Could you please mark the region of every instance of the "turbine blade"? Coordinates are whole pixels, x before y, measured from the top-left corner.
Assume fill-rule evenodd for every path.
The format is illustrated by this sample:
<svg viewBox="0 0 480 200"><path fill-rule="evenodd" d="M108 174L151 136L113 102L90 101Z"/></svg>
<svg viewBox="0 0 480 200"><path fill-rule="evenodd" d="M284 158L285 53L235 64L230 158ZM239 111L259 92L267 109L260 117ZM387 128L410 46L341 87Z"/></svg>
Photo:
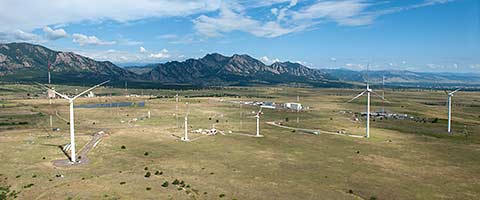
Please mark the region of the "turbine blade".
<svg viewBox="0 0 480 200"><path fill-rule="evenodd" d="M370 92L372 93L376 96L380 98L384 101L388 103L392 103L390 102L386 99L375 92L373 91Z"/></svg>
<svg viewBox="0 0 480 200"><path fill-rule="evenodd" d="M452 95L462 89L460 88L457 89L449 93L451 95Z"/></svg>
<svg viewBox="0 0 480 200"><path fill-rule="evenodd" d="M366 91L365 89L364 91L359 94L353 98L346 102L349 103L363 95Z"/></svg>
<svg viewBox="0 0 480 200"><path fill-rule="evenodd" d="M56 94L59 96L68 100L72 99L66 95L62 94L47 86L43 84L41 84L37 82L34 83L46 89L51 90Z"/></svg>
<svg viewBox="0 0 480 200"><path fill-rule="evenodd" d="M73 99L75 99L92 90L100 86L109 82L110 82L110 80L106 80L108 81L105 81L90 88L80 93L72 98Z"/></svg>

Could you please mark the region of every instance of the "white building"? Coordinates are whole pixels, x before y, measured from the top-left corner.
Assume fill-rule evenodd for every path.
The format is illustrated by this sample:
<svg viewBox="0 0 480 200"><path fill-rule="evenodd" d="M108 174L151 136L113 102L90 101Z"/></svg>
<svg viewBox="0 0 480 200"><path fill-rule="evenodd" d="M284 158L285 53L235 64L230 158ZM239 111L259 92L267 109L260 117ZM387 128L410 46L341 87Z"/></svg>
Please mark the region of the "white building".
<svg viewBox="0 0 480 200"><path fill-rule="evenodd" d="M302 106L300 103L286 103L284 104L286 108L294 110L302 110L303 107Z"/></svg>

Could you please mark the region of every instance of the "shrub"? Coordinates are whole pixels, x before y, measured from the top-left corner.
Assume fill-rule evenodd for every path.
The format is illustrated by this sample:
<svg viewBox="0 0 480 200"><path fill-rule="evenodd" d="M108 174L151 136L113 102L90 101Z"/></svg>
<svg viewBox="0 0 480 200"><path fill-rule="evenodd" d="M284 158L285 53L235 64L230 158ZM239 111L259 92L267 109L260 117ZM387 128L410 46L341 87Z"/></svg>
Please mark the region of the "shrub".
<svg viewBox="0 0 480 200"><path fill-rule="evenodd" d="M149 191L152 189L150 187L146 187L146 190Z"/></svg>
<svg viewBox="0 0 480 200"><path fill-rule="evenodd" d="M120 185L123 185L127 183L123 181L124 182L120 182Z"/></svg>
<svg viewBox="0 0 480 200"><path fill-rule="evenodd" d="M149 154L150 153L146 152L145 151L144 156L148 156Z"/></svg>
<svg viewBox="0 0 480 200"><path fill-rule="evenodd" d="M437 123L438 122L438 118L436 118L431 122L433 123Z"/></svg>
<svg viewBox="0 0 480 200"><path fill-rule="evenodd" d="M123 145L122 144L121 149L125 149L127 148Z"/></svg>
<svg viewBox="0 0 480 200"><path fill-rule="evenodd" d="M156 170L155 175L162 175L164 173L160 171L157 171Z"/></svg>
<svg viewBox="0 0 480 200"><path fill-rule="evenodd" d="M148 167L145 167L144 170L148 170Z"/></svg>
<svg viewBox="0 0 480 200"><path fill-rule="evenodd" d="M144 176L144 177L149 178L151 175L150 171L149 173L148 171Z"/></svg>
<svg viewBox="0 0 480 200"><path fill-rule="evenodd" d="M174 185L178 185L180 183L179 180L175 179L172 183Z"/></svg>
<svg viewBox="0 0 480 200"><path fill-rule="evenodd" d="M169 184L168 181L166 181L160 186L164 187L168 187Z"/></svg>
<svg viewBox="0 0 480 200"><path fill-rule="evenodd" d="M21 193L19 192L14 191L16 190L11 191L10 188L12 186L8 186L6 187L0 186L0 200L7 199L13 199L17 198L17 194Z"/></svg>
<svg viewBox="0 0 480 200"><path fill-rule="evenodd" d="M225 197L225 194L220 194L219 197L221 198Z"/></svg>

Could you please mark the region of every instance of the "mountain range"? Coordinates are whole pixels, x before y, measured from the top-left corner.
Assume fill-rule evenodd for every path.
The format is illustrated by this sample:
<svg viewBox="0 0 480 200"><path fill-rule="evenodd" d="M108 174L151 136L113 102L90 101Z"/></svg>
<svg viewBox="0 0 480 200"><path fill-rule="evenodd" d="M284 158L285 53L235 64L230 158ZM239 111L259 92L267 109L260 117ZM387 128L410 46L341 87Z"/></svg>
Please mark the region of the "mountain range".
<svg viewBox="0 0 480 200"><path fill-rule="evenodd" d="M114 84L122 84L127 80L130 86L146 87L181 86L199 86L258 85L298 84L319 87L349 87L365 81L367 76L365 72L345 69L313 69L297 63L289 62L278 62L268 65L248 55L238 55L226 56L216 53L208 54L198 59L188 59L184 61L173 61L142 66L120 67L108 61L98 61L70 52L55 51L39 45L24 43L0 44L0 82L46 82L47 78L48 64L51 64L52 83L83 84L97 82L108 79ZM444 84L457 85L480 85L480 74L433 73L402 71L390 71L372 71L368 73L369 81L379 83L384 78L387 85L407 86Z"/></svg>

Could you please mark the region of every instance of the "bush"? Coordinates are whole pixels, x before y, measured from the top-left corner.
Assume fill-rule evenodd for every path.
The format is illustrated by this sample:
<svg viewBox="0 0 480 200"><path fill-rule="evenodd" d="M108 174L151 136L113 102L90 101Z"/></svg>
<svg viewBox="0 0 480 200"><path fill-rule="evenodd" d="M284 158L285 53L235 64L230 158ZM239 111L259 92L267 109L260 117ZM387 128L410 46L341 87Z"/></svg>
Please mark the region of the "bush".
<svg viewBox="0 0 480 200"><path fill-rule="evenodd" d="M180 181L176 179L172 182L173 185L177 185L181 182Z"/></svg>
<svg viewBox="0 0 480 200"><path fill-rule="evenodd" d="M127 148L123 145L122 144L121 149L125 149Z"/></svg>
<svg viewBox="0 0 480 200"><path fill-rule="evenodd" d="M126 182L120 182L120 185L122 185L126 184Z"/></svg>
<svg viewBox="0 0 480 200"><path fill-rule="evenodd" d="M150 187L146 187L146 190L149 191L152 189Z"/></svg>
<svg viewBox="0 0 480 200"><path fill-rule="evenodd" d="M221 194L220 193L219 198L221 198L225 197L225 194Z"/></svg>
<svg viewBox="0 0 480 200"><path fill-rule="evenodd" d="M160 186L164 187L168 187L169 184L168 181L166 181Z"/></svg>
<svg viewBox="0 0 480 200"><path fill-rule="evenodd" d="M150 153L146 152L145 151L144 156L148 156L149 154Z"/></svg>
<svg viewBox="0 0 480 200"><path fill-rule="evenodd" d="M144 169L145 171L148 170L148 167L145 167Z"/></svg>
<svg viewBox="0 0 480 200"><path fill-rule="evenodd" d="M145 178L149 178L151 175L150 171L149 173L148 171L144 176Z"/></svg>
<svg viewBox="0 0 480 200"><path fill-rule="evenodd" d="M11 186L4 187L0 186L0 200L9 199L13 199L17 198L17 194L21 193L19 192L14 191L16 190L11 191L10 188Z"/></svg>
<svg viewBox="0 0 480 200"><path fill-rule="evenodd" d="M433 123L437 123L438 122L438 118L436 118L431 122Z"/></svg>
<svg viewBox="0 0 480 200"><path fill-rule="evenodd" d="M155 175L162 175L164 173L161 171L157 171L156 170Z"/></svg>

